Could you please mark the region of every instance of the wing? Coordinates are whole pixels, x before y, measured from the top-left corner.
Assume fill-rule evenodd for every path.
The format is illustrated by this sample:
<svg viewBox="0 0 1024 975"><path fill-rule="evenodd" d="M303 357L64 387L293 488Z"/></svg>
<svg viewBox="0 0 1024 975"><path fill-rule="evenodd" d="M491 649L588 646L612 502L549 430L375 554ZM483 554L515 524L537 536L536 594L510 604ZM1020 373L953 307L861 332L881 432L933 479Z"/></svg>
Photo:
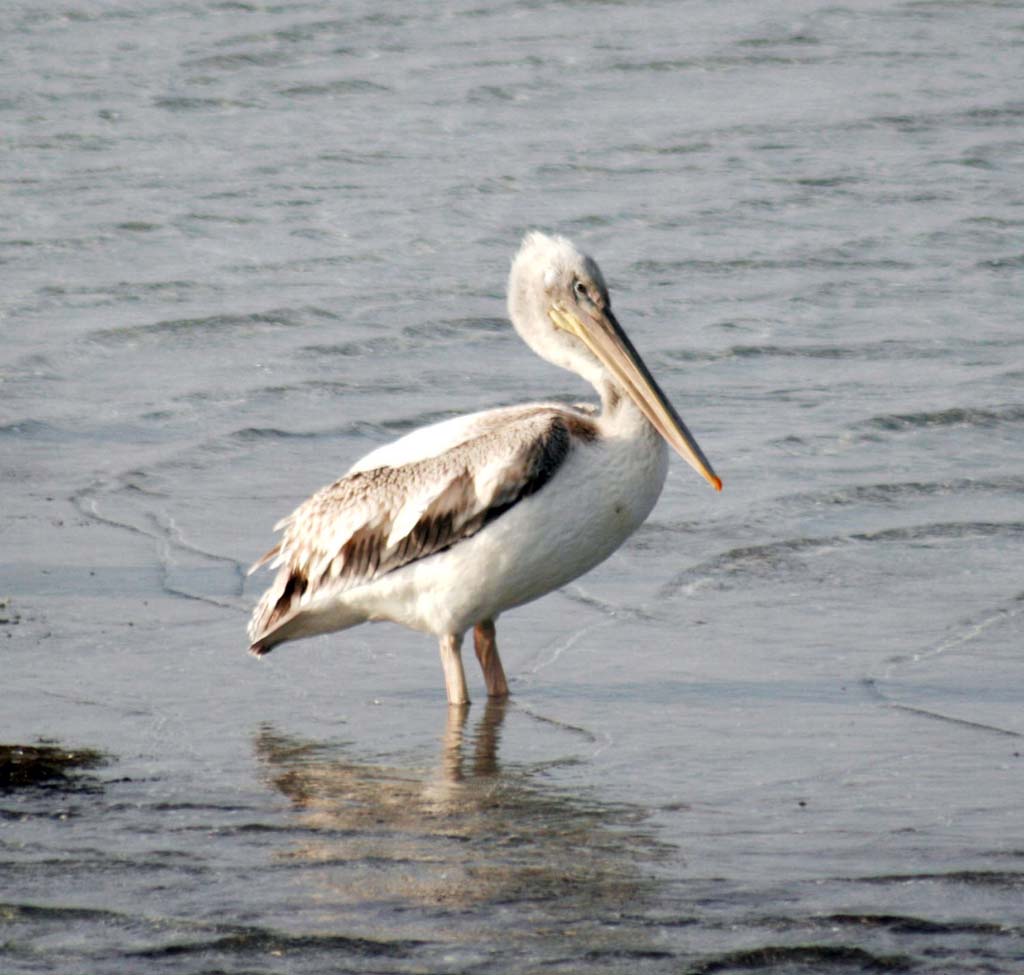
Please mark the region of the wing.
<svg viewBox="0 0 1024 975"><path fill-rule="evenodd" d="M574 411L544 406L519 413L440 454L399 465L355 470L318 492L274 527L283 530L281 541L258 561L250 571L266 563L281 570L255 609L249 629L253 653L263 653L273 646L272 632L315 600L365 584L414 561L433 555L475 534L522 499L539 491L560 467L570 451L574 437L592 440L596 433L590 421Z"/></svg>
<svg viewBox="0 0 1024 975"><path fill-rule="evenodd" d="M521 419L531 417L541 408L564 412L581 412L592 418L597 411L587 404L575 404L571 407L555 402L502 407L455 417L415 429L396 440L377 447L359 460L349 469L348 474L383 467L395 467L438 456L471 440L497 430L512 427Z"/></svg>

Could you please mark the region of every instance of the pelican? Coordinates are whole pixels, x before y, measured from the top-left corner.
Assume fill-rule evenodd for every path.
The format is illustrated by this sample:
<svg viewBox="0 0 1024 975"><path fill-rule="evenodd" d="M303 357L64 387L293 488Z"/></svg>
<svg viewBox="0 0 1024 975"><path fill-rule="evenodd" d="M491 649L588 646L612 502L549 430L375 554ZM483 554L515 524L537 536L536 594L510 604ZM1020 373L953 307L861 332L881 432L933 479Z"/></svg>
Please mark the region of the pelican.
<svg viewBox="0 0 1024 975"><path fill-rule="evenodd" d="M321 489L275 526L283 536L249 571L267 565L279 571L253 612L249 627L252 654L261 657L282 642L349 628L368 621L392 621L438 637L448 703L456 707L470 703L460 652L464 636L470 628L489 697L505 698L509 688L496 644L495 623L500 613L555 590L606 560L649 515L667 477L668 444L718 491L720 479L613 315L606 283L596 263L563 237L528 232L513 261L508 283L508 311L516 331L537 355L588 380L600 395L601 409L545 401L488 410L426 426L367 454L337 481Z"/></svg>

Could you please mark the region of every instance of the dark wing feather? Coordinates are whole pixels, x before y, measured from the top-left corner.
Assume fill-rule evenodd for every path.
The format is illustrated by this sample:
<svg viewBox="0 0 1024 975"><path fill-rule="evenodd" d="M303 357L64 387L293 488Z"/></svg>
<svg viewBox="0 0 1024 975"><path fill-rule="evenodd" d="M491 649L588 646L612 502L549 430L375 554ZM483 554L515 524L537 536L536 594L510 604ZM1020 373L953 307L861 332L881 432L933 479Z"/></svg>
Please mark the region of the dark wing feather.
<svg viewBox="0 0 1024 975"><path fill-rule="evenodd" d="M575 438L591 441L597 432L589 418L545 406L458 445L442 455L395 467L384 467L353 473L320 490L276 527L285 529L281 540L253 569L267 562L281 570L255 610L249 628L254 652L261 652L260 641L283 621L291 618L319 594L336 594L371 581L412 562L433 555L474 534L545 485L564 462Z"/></svg>

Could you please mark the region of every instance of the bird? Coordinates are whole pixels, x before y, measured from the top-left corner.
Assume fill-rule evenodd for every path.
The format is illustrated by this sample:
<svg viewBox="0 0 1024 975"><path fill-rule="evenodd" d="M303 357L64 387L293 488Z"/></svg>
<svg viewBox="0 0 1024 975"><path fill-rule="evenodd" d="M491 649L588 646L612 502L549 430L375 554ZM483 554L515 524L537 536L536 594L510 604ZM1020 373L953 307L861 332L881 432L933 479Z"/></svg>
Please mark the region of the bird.
<svg viewBox="0 0 1024 975"><path fill-rule="evenodd" d="M536 355L587 380L600 396L600 405L539 402L495 408L433 423L369 452L336 481L318 491L274 526L281 539L252 566L278 570L253 611L248 630L251 654L261 657L283 642L346 629L369 621L391 621L438 638L448 705L461 708L470 702L461 655L462 642L470 628L489 698L506 698L510 689L497 647L495 623L500 613L539 598L589 571L619 548L652 511L666 479L670 446L719 492L721 480L614 316L607 286L597 263L563 236L527 232L513 260L508 280L508 313L515 330Z"/></svg>

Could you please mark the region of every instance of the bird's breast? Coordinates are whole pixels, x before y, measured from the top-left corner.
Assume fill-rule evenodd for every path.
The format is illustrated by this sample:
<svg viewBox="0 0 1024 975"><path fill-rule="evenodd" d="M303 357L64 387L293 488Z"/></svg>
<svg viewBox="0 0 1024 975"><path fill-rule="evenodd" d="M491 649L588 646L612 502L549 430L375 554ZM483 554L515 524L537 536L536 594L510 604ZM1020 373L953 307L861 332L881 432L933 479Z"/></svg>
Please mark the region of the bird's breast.
<svg viewBox="0 0 1024 975"><path fill-rule="evenodd" d="M601 437L576 444L569 458L543 490L518 504L482 532L481 549L487 548L486 571L493 583L494 599L505 607L521 604L559 587L585 573L611 555L649 515L661 491L667 471L667 453L660 437Z"/></svg>

